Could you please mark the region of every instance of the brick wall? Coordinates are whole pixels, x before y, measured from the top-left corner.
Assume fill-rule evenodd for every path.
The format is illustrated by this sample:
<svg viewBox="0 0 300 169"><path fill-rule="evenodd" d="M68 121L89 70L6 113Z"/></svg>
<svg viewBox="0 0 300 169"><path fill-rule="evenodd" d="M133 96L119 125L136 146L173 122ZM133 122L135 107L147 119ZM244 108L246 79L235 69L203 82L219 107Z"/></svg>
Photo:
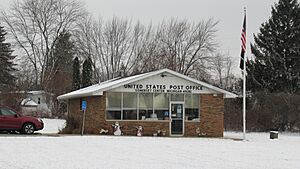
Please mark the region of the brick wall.
<svg viewBox="0 0 300 169"><path fill-rule="evenodd" d="M224 104L223 95L214 96L210 94L205 94L200 96L200 122L185 122L185 131L184 136L199 136L199 134L203 136L212 137L223 137L223 114ZM94 134L99 134L100 130L103 129L109 130L109 134L113 134L113 130L112 126L115 122L114 120L110 121L106 121L105 118L106 96L105 95L101 96L87 97L82 99L87 100L87 105L85 125L85 133ZM124 135L136 135L136 127L141 125L144 129L144 135L151 136L159 130L165 132L166 136L169 136L169 121L119 121L120 126L122 127L122 131ZM69 117L81 125L82 115L83 114L80 110L80 99L69 99ZM78 126L78 131L80 131L80 126Z"/></svg>
<svg viewBox="0 0 300 169"><path fill-rule="evenodd" d="M222 137L223 135L224 121L224 102L223 95L221 94L214 96L211 94L205 94L200 96L200 122L201 120L200 127L200 131L201 135L205 136L214 137Z"/></svg>

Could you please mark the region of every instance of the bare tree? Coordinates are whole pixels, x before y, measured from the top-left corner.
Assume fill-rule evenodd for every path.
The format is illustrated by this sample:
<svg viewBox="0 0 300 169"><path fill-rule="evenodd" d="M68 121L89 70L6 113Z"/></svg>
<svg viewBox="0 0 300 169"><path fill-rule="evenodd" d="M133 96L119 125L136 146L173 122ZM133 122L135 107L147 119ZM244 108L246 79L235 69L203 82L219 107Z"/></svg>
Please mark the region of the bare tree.
<svg viewBox="0 0 300 169"><path fill-rule="evenodd" d="M91 17L89 17L81 21L78 25L77 38L78 46L80 46L80 52L83 57L88 57L92 59L95 72L95 78L98 78L102 80L105 80L113 78L117 76L121 66L123 64L126 72L131 72L134 66L137 62L141 56L141 52L143 47L142 43L143 41L145 29L139 22L133 27L130 21L125 19L120 19L115 17L108 21L104 22L102 19L96 20Z"/></svg>
<svg viewBox="0 0 300 169"><path fill-rule="evenodd" d="M163 64L165 59L163 59L162 52L161 54L159 50L160 44L160 39L159 35L154 28L152 24L148 24L150 25L146 29L145 27L144 35L142 39L143 41L140 43L139 52L140 55L139 60L134 66L133 74L134 73L135 74L139 73L152 71L157 70L161 68L164 68L164 64Z"/></svg>
<svg viewBox="0 0 300 169"><path fill-rule="evenodd" d="M217 78L219 82L218 82L221 87L223 87L223 77L226 75L223 75L225 66L225 60L224 56L220 53L218 53L214 56L212 64L212 70L215 74L216 73Z"/></svg>
<svg viewBox="0 0 300 169"><path fill-rule="evenodd" d="M232 65L233 61L229 54L226 55L221 53L216 53L214 57L213 58L213 62L211 62L211 70L213 74L215 74L216 79L217 77L217 85L221 87L221 88L228 89L232 87L232 86L236 81L236 79L232 73Z"/></svg>
<svg viewBox="0 0 300 169"><path fill-rule="evenodd" d="M216 45L214 38L216 30L215 27L217 23L211 20L190 24L187 20L179 21L173 18L167 22L163 22L155 27L151 24L145 26L138 22L134 24L127 19L122 19L114 17L111 20L105 21L101 19L96 20L88 16L78 23L78 30L76 31L77 45L80 49L79 53L84 57L89 58L93 61L94 74L96 79L105 80L113 78L117 76L121 66L123 63L126 74L134 74L151 71L163 68L169 68L187 75L194 75L198 78L197 72L204 72L208 77L208 63L212 61L211 53L215 50Z"/></svg>
<svg viewBox="0 0 300 169"><path fill-rule="evenodd" d="M44 88L53 77L56 71L55 69L57 60L53 55L53 49L58 38L61 33L73 30L75 26L75 21L83 15L84 11L81 4L75 0L70 1L66 0L53 0L49 1L39 0L26 0L22 1L15 1L8 12L2 11L1 14L1 18L7 26L11 34L16 41L16 45L22 49L22 54L19 56L25 56L21 59L28 60L34 69L35 79L35 85Z"/></svg>
<svg viewBox="0 0 300 169"><path fill-rule="evenodd" d="M169 65L167 65L170 69L175 70L188 76L191 73L193 66L196 62L202 62L211 60L209 54L215 50L216 44L214 40L216 29L215 27L217 23L211 19L207 21L201 21L197 23L190 23L186 20L179 21L175 19L171 19L170 21L164 22L160 25L159 32L161 44L161 51L169 61Z"/></svg>

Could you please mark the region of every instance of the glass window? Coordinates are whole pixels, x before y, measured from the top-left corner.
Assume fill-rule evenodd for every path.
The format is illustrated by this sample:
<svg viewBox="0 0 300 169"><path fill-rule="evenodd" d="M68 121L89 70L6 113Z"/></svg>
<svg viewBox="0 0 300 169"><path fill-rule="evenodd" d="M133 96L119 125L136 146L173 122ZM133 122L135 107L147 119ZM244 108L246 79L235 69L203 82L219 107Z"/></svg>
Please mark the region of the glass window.
<svg viewBox="0 0 300 169"><path fill-rule="evenodd" d="M137 93L123 93L123 108L137 108Z"/></svg>
<svg viewBox="0 0 300 169"><path fill-rule="evenodd" d="M121 115L122 93L112 92L108 92L107 95L107 100L106 104L107 108L106 119L111 120L121 120Z"/></svg>
<svg viewBox="0 0 300 169"><path fill-rule="evenodd" d="M199 95L197 94L186 94L185 97L185 120L194 121L199 121Z"/></svg>
<svg viewBox="0 0 300 169"><path fill-rule="evenodd" d="M151 93L140 93L139 96L139 108L142 109L153 109L153 94Z"/></svg>
<svg viewBox="0 0 300 169"><path fill-rule="evenodd" d="M123 120L137 120L137 110L123 110Z"/></svg>
<svg viewBox="0 0 300 169"><path fill-rule="evenodd" d="M107 108L121 108L121 97L122 97L121 93L113 92L108 92L107 95Z"/></svg>
<svg viewBox="0 0 300 169"><path fill-rule="evenodd" d="M137 120L137 93L123 93L123 120Z"/></svg>
<svg viewBox="0 0 300 169"><path fill-rule="evenodd" d="M151 93L140 93L139 96L139 119L142 120L157 120L157 118L153 112L153 94Z"/></svg>
<svg viewBox="0 0 300 169"><path fill-rule="evenodd" d="M169 99L168 94L162 93L156 93L158 94L154 94L154 108L157 109L164 109L164 108L168 109L169 105Z"/></svg>
<svg viewBox="0 0 300 169"><path fill-rule="evenodd" d="M159 120L167 120L169 116L169 95L171 94L161 93L158 93L154 94L154 112L158 119Z"/></svg>
<svg viewBox="0 0 300 169"><path fill-rule="evenodd" d="M199 121L199 109L191 108L185 108L185 120L198 121Z"/></svg>
<svg viewBox="0 0 300 169"><path fill-rule="evenodd" d="M111 120L120 120L121 118L121 110L108 110L107 112L106 119Z"/></svg>
<svg viewBox="0 0 300 169"><path fill-rule="evenodd" d="M193 103L193 108L199 108L200 101L199 96L198 94L193 94L192 97L193 102L192 100Z"/></svg>
<svg viewBox="0 0 300 169"><path fill-rule="evenodd" d="M158 109L160 110L155 109L155 113L157 116L158 120L168 120L169 118L169 109Z"/></svg>
<svg viewBox="0 0 300 169"><path fill-rule="evenodd" d="M147 109L139 109L139 120L149 120L152 116L153 118L153 110L151 109L145 110Z"/></svg>
<svg viewBox="0 0 300 169"><path fill-rule="evenodd" d="M199 95L187 94L186 96L183 94L154 93L127 93L111 92L107 92L107 106L106 119L111 120L169 120L169 106L170 100L175 101L185 101L186 120L195 120L199 119Z"/></svg>
<svg viewBox="0 0 300 169"><path fill-rule="evenodd" d="M171 99L171 101L184 101L184 94L172 94Z"/></svg>
<svg viewBox="0 0 300 169"><path fill-rule="evenodd" d="M185 94L185 108L192 108L193 101L192 100L192 94Z"/></svg>
<svg viewBox="0 0 300 169"><path fill-rule="evenodd" d="M10 116L16 115L17 114L13 111L8 109L0 109L0 114Z"/></svg>

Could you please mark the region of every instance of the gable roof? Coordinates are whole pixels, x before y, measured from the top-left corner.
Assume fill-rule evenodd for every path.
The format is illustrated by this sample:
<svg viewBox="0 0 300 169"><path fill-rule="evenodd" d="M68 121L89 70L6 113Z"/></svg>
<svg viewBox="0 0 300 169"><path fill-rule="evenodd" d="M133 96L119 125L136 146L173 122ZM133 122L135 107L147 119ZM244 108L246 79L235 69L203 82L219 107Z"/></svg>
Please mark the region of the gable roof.
<svg viewBox="0 0 300 169"><path fill-rule="evenodd" d="M233 98L237 97L237 95L209 84L189 77L185 75L183 75L177 72L167 69L162 69L155 71L141 74L123 78L120 78L120 77L96 84L88 87L77 90L57 97L57 99L62 100L74 98L84 97L91 96L97 96L102 95L104 91L110 90L121 86L127 84L144 79L145 79L152 76L158 75L164 73L169 73L180 78L190 81L203 86L219 93L223 93L225 98Z"/></svg>

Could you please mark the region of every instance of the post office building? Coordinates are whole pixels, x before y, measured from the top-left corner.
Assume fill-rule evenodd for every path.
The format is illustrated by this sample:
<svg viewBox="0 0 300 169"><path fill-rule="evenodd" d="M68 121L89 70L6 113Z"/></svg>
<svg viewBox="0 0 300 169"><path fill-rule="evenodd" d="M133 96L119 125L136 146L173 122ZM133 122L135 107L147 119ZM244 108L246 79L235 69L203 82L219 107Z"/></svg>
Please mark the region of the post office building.
<svg viewBox="0 0 300 169"><path fill-rule="evenodd" d="M114 130L113 125L118 121L123 135L136 135L138 125L143 128L143 135L150 136L156 135L171 136L196 136L219 137L223 137L224 103L224 98L231 98L237 95L206 83L189 77L168 69L163 69L157 71L126 77L116 78L59 96L58 100L66 100L68 105L68 120L73 120L73 123L81 124L83 113L82 109L82 100L87 103L85 114L85 125L84 129L85 133L98 134L102 130L108 131L108 134L113 134Z"/></svg>

